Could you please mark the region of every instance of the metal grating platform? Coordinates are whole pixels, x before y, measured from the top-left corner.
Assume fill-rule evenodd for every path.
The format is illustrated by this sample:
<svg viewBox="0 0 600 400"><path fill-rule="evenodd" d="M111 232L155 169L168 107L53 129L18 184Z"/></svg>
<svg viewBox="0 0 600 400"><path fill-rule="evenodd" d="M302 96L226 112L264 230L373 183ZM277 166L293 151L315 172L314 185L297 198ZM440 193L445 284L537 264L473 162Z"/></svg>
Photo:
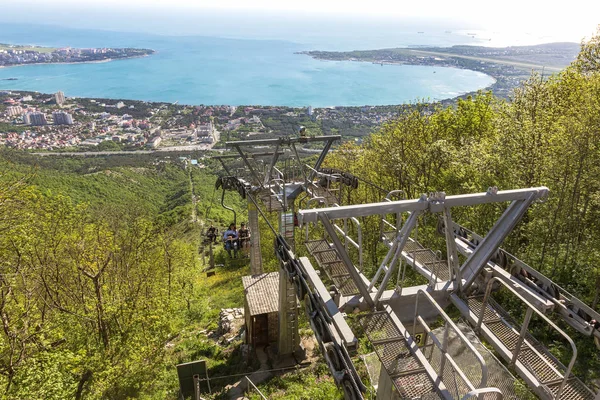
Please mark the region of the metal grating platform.
<svg viewBox="0 0 600 400"><path fill-rule="evenodd" d="M317 186L313 188L313 197L321 197L325 198L326 202L330 206L339 202L337 198L331 191L324 187L318 186Z"/></svg>
<svg viewBox="0 0 600 400"><path fill-rule="evenodd" d="M560 396L560 400L578 400L582 399L589 400L594 400L594 396L584 384L577 378L570 378L567 382ZM560 382L556 382L558 383L548 384L547 386L550 392L555 396L560 386Z"/></svg>
<svg viewBox="0 0 600 400"><path fill-rule="evenodd" d="M347 296L352 296L360 293L360 292L345 265L341 260L336 250L324 239L319 239L305 242L305 246L309 252L315 259L320 268L324 271L337 288L342 295Z"/></svg>
<svg viewBox="0 0 600 400"><path fill-rule="evenodd" d="M265 190L258 193L257 197L261 200L268 212L283 211L283 205L278 195L274 194L269 190Z"/></svg>
<svg viewBox="0 0 600 400"><path fill-rule="evenodd" d="M439 398L436 392L436 388L418 358L410 351L407 341L398 328L393 322L388 314L384 311L365 315L358 318L369 340L375 349L380 361L394 384L401 399L435 399Z"/></svg>
<svg viewBox="0 0 600 400"><path fill-rule="evenodd" d="M414 266L417 263L428 272L419 271L428 279L431 277L425 275L433 275L437 281L442 282L448 281L451 277L447 261L439 259L437 255L430 249L423 247L420 243L410 238L406 243L403 249L402 254L407 263Z"/></svg>
<svg viewBox="0 0 600 400"><path fill-rule="evenodd" d="M440 398L435 391L433 384L425 372L419 372L411 374L405 375L393 379L394 384L398 390L401 398L404 399L438 399Z"/></svg>
<svg viewBox="0 0 600 400"><path fill-rule="evenodd" d="M542 385L546 386L547 390L555 395L558 390L567 368L550 353L546 347L532 336L527 334L517 359L524 366L529 370ZM483 323L512 354L515 350L519 336L520 327L500 305L490 299L486 307ZM559 399L578 400L594 400L595 396L576 376L568 379ZM483 297L471 297L465 300L469 308L478 318L481 311Z"/></svg>

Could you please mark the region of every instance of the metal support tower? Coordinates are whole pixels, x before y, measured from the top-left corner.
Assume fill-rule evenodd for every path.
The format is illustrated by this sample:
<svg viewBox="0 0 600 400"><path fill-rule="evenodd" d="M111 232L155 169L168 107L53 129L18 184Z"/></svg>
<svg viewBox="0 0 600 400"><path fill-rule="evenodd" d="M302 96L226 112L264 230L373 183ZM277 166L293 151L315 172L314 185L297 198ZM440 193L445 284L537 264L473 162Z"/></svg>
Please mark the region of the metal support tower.
<svg viewBox="0 0 600 400"><path fill-rule="evenodd" d="M260 233L258 215L258 211L254 203L248 201L248 225L250 229L251 236L250 241L250 270L252 275L255 275L263 273L262 260L260 244Z"/></svg>

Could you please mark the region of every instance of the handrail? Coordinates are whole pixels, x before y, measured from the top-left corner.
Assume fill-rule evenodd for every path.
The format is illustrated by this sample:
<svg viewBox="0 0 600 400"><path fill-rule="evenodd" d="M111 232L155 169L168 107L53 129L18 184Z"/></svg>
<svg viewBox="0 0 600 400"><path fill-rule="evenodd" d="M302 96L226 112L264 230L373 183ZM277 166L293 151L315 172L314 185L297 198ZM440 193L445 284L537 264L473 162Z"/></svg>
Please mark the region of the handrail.
<svg viewBox="0 0 600 400"><path fill-rule="evenodd" d="M481 395L492 393L496 393L498 396L497 395L497 400L502 400L503 398L503 393L498 388L494 387L487 387L485 388L481 388L472 390L463 396L461 400L467 400L468 398L477 396L479 399Z"/></svg>
<svg viewBox="0 0 600 400"><path fill-rule="evenodd" d="M237 223L237 214L235 210L235 209L224 204L225 190L224 188L222 193L221 200L221 206L226 209L234 213L234 225L238 224Z"/></svg>
<svg viewBox="0 0 600 400"><path fill-rule="evenodd" d="M490 296L493 282L496 281L502 284L527 306L528 310L524 318L523 324L521 328L520 336L515 349L511 363L514 365L518 358L518 355L521 349L525 334L531 318L532 312L534 312L550 325L555 330L567 340L572 348L573 354L569 363L561 384L554 398L559 399L562 391L571 372L577 356L577 349L573 340L562 330L533 305L522 296L512 287L498 277L494 277L488 282L482 304L480 315L477 324L477 330L480 330L483 320L488 301Z"/></svg>
<svg viewBox="0 0 600 400"><path fill-rule="evenodd" d="M249 376L246 376L244 377L249 385L260 395L262 399L267 400L267 399L264 395L256 386L248 377Z"/></svg>
<svg viewBox="0 0 600 400"><path fill-rule="evenodd" d="M482 356L469 340L455 324L428 292L422 289L417 292L415 303L415 307L412 336L415 337L417 321L423 326L427 333L432 339L438 348L442 351L443 355L440 364L440 368L442 375L446 358L449 361L454 369L469 387L471 391L476 388L465 375L455 362L453 358L447 353L448 335L448 325L455 331L457 335L466 346L475 356L481 366L482 376L478 387L483 387L487 384L488 372L486 363ZM428 325L418 313L418 307L420 295L424 295L431 305L437 310L439 315L445 320L447 325L444 336L443 342L441 344Z"/></svg>
<svg viewBox="0 0 600 400"><path fill-rule="evenodd" d="M315 202L322 201L327 205L327 200L323 197L313 197L309 199L308 200L306 204L306 209L308 209L311 202ZM309 225L307 222L305 232L306 230L305 240L308 241L309 239L309 229L310 223Z"/></svg>
<svg viewBox="0 0 600 400"><path fill-rule="evenodd" d="M382 215L380 227L380 236L381 240L384 240L384 224L386 224L397 232L400 230L399 223L399 221L397 221L397 225L392 224L386 220L385 215ZM391 196L394 195L398 194L402 194L401 199L404 200L405 198L405 192L402 190L393 190L389 192L388 192L384 200L385 201L391 202ZM398 218L400 213L397 213Z"/></svg>
<svg viewBox="0 0 600 400"><path fill-rule="evenodd" d="M282 194L283 204L284 211L285 210L287 210L287 201L286 186L285 182L284 175L279 169L274 166L273 166L271 171L275 171L279 176L279 178L275 178L271 180L277 184L280 180L282 184L278 186Z"/></svg>
<svg viewBox="0 0 600 400"><path fill-rule="evenodd" d="M362 271L363 264L362 241L362 228L359 220L355 217L351 217L344 219L344 223L345 229L343 229L334 223L332 224L336 230L342 234L345 240L346 249L347 251L347 242L357 249L359 254L359 270ZM347 230L347 221L348 219L353 222L357 229L357 242L353 240L353 238L348 235Z"/></svg>
<svg viewBox="0 0 600 400"><path fill-rule="evenodd" d="M330 177L333 178L340 178L343 176L340 174L328 174L317 170L307 164L304 165L309 169L313 171L316 176Z"/></svg>

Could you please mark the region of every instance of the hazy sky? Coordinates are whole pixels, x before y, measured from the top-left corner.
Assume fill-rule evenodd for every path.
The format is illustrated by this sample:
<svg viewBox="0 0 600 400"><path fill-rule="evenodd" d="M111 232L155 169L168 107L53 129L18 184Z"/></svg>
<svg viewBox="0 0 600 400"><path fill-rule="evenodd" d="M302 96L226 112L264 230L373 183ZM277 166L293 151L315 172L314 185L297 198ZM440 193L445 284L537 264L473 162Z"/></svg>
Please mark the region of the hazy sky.
<svg viewBox="0 0 600 400"><path fill-rule="evenodd" d="M153 23L157 29L170 25L174 34L199 33L206 34L212 24L217 25L220 21L212 21L206 16L213 12L221 17L231 12L233 19L251 23L252 18L267 14L281 15L286 18L306 18L311 29L318 29L313 19L324 21L328 18L363 20L381 19L388 21L401 18L417 25L419 20L442 21L446 25L450 23L462 24L465 29L497 30L541 33L555 37L578 41L584 36L590 36L600 22L600 0L569 1L551 0L432 0L422 1L378 0L195 0L0 0L0 21L31 22L60 24L64 26L134 30L142 20L150 27ZM197 23L193 23L195 15L200 18Z"/></svg>

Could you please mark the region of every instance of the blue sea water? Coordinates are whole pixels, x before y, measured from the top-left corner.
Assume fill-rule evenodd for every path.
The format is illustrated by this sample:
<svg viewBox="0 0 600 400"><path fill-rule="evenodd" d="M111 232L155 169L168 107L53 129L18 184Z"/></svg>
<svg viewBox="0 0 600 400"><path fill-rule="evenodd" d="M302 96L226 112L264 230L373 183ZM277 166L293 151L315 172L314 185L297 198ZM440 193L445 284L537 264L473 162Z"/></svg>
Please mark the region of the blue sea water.
<svg viewBox="0 0 600 400"><path fill-rule="evenodd" d="M398 104L424 99L439 100L486 87L493 83L493 78L478 72L451 68L386 65L346 61L319 61L296 52L313 49L319 44L306 42L302 43L286 40L230 39L201 36L171 36L134 33L125 33L20 24L0 24L0 42L65 47L141 47L155 49L157 53L147 57L100 63L78 64L34 65L0 69L0 79L18 78L14 81L0 80L0 88L50 92L61 90L68 96L136 99L140 100L178 102L184 104L271 105L307 106L362 105L377 105ZM424 37L424 44L433 39ZM411 43L419 45L417 37Z"/></svg>

